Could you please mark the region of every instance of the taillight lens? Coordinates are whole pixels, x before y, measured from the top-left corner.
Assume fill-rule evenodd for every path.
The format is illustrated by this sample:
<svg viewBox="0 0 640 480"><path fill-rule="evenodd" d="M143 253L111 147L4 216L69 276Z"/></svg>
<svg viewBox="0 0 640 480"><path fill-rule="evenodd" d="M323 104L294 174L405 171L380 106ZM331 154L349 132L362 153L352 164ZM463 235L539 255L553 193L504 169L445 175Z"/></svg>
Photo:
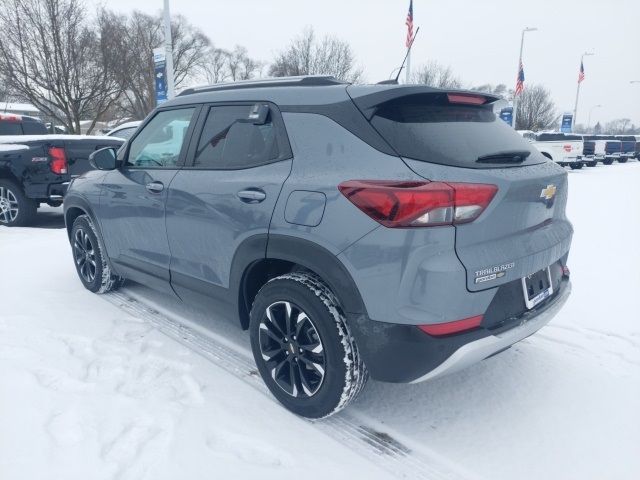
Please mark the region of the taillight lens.
<svg viewBox="0 0 640 480"><path fill-rule="evenodd" d="M68 170L68 166L67 162L66 155L64 148L58 147L49 147L49 155L51 159L50 164L50 168L52 172L58 175L67 174Z"/></svg>
<svg viewBox="0 0 640 480"><path fill-rule="evenodd" d="M463 319L445 323L426 325L418 325L418 328L429 335L436 336L442 336L460 333L474 329L480 326L484 315L479 315Z"/></svg>
<svg viewBox="0 0 640 480"><path fill-rule="evenodd" d="M351 180L341 183L338 187L341 193L358 208L376 221L389 228L396 228L438 226L465 223L475 220L493 199L498 188L494 185L462 183L415 181Z"/></svg>

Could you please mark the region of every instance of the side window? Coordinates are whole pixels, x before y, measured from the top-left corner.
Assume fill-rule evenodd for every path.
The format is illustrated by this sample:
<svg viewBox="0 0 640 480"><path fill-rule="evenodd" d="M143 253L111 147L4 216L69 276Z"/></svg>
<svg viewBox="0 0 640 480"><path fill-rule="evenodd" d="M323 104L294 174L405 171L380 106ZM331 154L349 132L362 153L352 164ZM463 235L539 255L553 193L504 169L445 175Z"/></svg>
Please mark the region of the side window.
<svg viewBox="0 0 640 480"><path fill-rule="evenodd" d="M210 108L199 141L194 160L194 167L216 169L242 169L267 164L277 160L281 157L276 136L276 131L269 113L264 124L255 124L249 119L252 105L224 106Z"/></svg>
<svg viewBox="0 0 640 480"><path fill-rule="evenodd" d="M22 123L23 130L25 135L39 135L48 134L47 128L43 123L32 121L26 121Z"/></svg>
<svg viewBox="0 0 640 480"><path fill-rule="evenodd" d="M135 138L131 144L127 161L128 166L147 168L175 167L179 159L185 136L194 115L195 108L178 109L162 111L155 115L152 119Z"/></svg>
<svg viewBox="0 0 640 480"><path fill-rule="evenodd" d="M127 127L129 128L124 128L115 132L109 135L115 137L124 139L126 140L130 138L133 134L136 131L137 127Z"/></svg>

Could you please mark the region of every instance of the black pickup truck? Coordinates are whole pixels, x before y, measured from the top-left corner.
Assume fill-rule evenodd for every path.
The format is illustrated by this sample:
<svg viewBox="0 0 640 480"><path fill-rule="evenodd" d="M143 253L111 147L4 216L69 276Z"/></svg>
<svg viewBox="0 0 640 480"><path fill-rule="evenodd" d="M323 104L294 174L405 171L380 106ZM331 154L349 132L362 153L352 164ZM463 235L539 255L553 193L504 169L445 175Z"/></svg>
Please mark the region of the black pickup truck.
<svg viewBox="0 0 640 480"><path fill-rule="evenodd" d="M105 147L120 147L125 140L104 136L60 135L22 135L10 136L0 135L0 225L13 226L25 226L33 221L40 203L55 206L61 205L70 179L91 169L88 158L93 151Z"/></svg>

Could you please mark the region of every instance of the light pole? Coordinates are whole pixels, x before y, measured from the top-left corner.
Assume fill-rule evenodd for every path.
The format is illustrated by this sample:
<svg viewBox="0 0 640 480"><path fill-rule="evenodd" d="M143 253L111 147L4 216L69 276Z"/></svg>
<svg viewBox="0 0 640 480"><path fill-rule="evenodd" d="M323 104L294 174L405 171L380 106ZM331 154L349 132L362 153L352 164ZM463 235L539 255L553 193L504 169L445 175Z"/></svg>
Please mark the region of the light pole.
<svg viewBox="0 0 640 480"><path fill-rule="evenodd" d="M576 125L577 123L577 115L579 96L580 90L580 86L582 82L580 79L577 84L577 88L575 104L574 109L573 122L572 127ZM582 67L583 65L583 60L585 56L592 56L595 54L588 52L584 52L581 57L581 61L580 63Z"/></svg>
<svg viewBox="0 0 640 480"><path fill-rule="evenodd" d="M520 50L518 63L517 70L517 74L516 78L518 79L520 74L520 67L522 64L523 47L524 43L524 37L526 32L535 31L538 29L535 27L527 27L522 30ZM513 123L513 128L516 129L516 127L518 97L519 94L514 94L513 107L512 119Z"/></svg>
<svg viewBox="0 0 640 480"><path fill-rule="evenodd" d="M169 0L164 0L164 33L166 57L166 68L167 90L167 100L174 98L175 89L174 78L174 72L172 50L171 20L170 15Z"/></svg>
<svg viewBox="0 0 640 480"><path fill-rule="evenodd" d="M587 127L586 129L588 130L590 126L591 120L591 116L592 112L595 108L599 108L603 106L599 104L597 105L595 105L590 108L588 118Z"/></svg>

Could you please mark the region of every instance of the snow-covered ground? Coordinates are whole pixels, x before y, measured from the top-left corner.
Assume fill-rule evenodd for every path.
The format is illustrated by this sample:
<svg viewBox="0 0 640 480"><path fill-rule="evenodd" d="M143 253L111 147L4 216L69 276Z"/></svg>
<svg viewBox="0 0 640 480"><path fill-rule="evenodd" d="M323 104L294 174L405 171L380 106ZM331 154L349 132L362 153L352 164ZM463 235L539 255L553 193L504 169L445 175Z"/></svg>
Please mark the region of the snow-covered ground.
<svg viewBox="0 0 640 480"><path fill-rule="evenodd" d="M570 260L574 293L562 312L549 326L509 350L455 375L417 385L390 385L371 381L358 402L329 422L311 423L289 414L266 394L250 365L248 337L233 321L174 301L138 285L129 285L120 295L101 297L84 291L74 271L59 209L49 209L40 216L40 228L0 229L0 479L88 479L313 478L389 478L394 471L411 478L558 479L640 479L640 163L634 162L570 172L570 215L576 229Z"/></svg>

